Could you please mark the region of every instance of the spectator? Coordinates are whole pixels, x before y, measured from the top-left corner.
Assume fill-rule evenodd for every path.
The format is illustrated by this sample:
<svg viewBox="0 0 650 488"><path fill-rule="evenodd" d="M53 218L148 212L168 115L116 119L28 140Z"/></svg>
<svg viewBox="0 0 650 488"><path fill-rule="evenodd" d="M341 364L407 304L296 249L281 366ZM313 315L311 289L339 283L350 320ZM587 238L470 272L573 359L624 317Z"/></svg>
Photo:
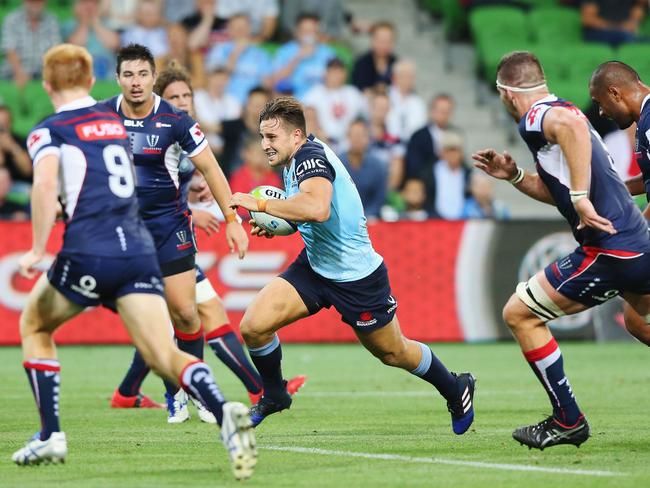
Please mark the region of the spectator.
<svg viewBox="0 0 650 488"><path fill-rule="evenodd" d="M319 17L321 25L321 41L327 41L337 40L343 37L345 27L352 22L352 16L350 12L345 9L343 0L284 0L281 17L281 28L283 36L290 37L293 28L299 15L309 13Z"/></svg>
<svg viewBox="0 0 650 488"><path fill-rule="evenodd" d="M500 201L494 198L493 179L478 170L471 173L469 186L470 196L466 199L462 214L462 219L482 219L486 218L497 219L509 219L509 213L507 207Z"/></svg>
<svg viewBox="0 0 650 488"><path fill-rule="evenodd" d="M426 207L430 215L449 220L455 220L463 217L463 211L468 191L468 183L470 171L463 163L462 137L457 133L448 131L441 138L441 159L434 165L425 171L424 176L427 186L427 202Z"/></svg>
<svg viewBox="0 0 650 488"><path fill-rule="evenodd" d="M364 120L355 120L348 129L348 153L342 154L341 159L358 189L363 205L366 217L370 220L379 219L381 208L386 200L387 186L387 173L384 164L368 150L370 142L369 130Z"/></svg>
<svg viewBox="0 0 650 488"><path fill-rule="evenodd" d="M370 132L371 142L370 149L377 157L383 161L388 171L389 177L388 189L392 191L400 187L402 183L404 170L404 158L405 148L398 138L388 133L386 127L386 122L387 115L390 109L390 102L385 90L375 88L370 94L370 106L369 110L370 124Z"/></svg>
<svg viewBox="0 0 650 488"><path fill-rule="evenodd" d="M268 163L268 159L261 147L259 136L249 136L244 140L242 152L243 162L242 166L233 173L229 181L231 189L233 193L239 192L248 193L253 189L262 185L269 185L282 188L283 184L277 173L276 174ZM242 218L251 217L246 209L239 207L238 212Z"/></svg>
<svg viewBox="0 0 650 488"><path fill-rule="evenodd" d="M327 134L324 131L321 126L318 118L318 114L315 108L310 106L305 106L303 112L304 112L306 129L308 134L313 134L320 140L330 145Z"/></svg>
<svg viewBox="0 0 650 488"><path fill-rule="evenodd" d="M23 0L23 6L5 16L2 28L2 49L5 59L2 69L3 78L12 78L20 88L32 79L39 79L41 75L42 57L49 48L61 42L61 38L58 21L52 14L45 12L45 0Z"/></svg>
<svg viewBox="0 0 650 488"><path fill-rule="evenodd" d="M374 24L370 29L371 39L371 49L365 54L361 56L355 61L352 73L352 83L360 90L365 92L379 84L390 85L392 78L392 71L396 58L394 51L396 32L394 25L386 21L382 21Z"/></svg>
<svg viewBox="0 0 650 488"><path fill-rule="evenodd" d="M217 68L223 68L230 73L230 79L225 91L237 99L242 106L246 101L249 91L253 88L267 83L267 78L271 73L270 67L271 59L267 52L255 43L251 34L251 23L247 14L236 14L228 20L229 41L214 45L206 57L206 67L210 70Z"/></svg>
<svg viewBox="0 0 650 488"><path fill-rule="evenodd" d="M288 42L278 49L273 62L273 78L274 88L283 93L293 93L295 97L301 99L309 89L318 84L323 82L327 61L335 56L335 52L328 46L319 42L319 18L310 14L303 14L298 17L295 33L295 40Z"/></svg>
<svg viewBox="0 0 650 488"><path fill-rule="evenodd" d="M188 33L188 47L191 52L199 50L203 51L218 42L224 42L228 40L226 29L227 18L223 18L219 17L215 14L216 4L215 0L196 0L196 7L194 13L188 17L184 18L181 23L185 28Z"/></svg>
<svg viewBox="0 0 650 488"><path fill-rule="evenodd" d="M106 19L108 27L119 32L121 32L128 28L132 27L136 21L136 12L139 0L101 0L101 10L102 16Z"/></svg>
<svg viewBox="0 0 650 488"><path fill-rule="evenodd" d="M216 16L223 19L227 19L235 15L240 14L249 15L251 20L253 37L255 41L262 42L270 40L273 36L277 28L279 12L278 0L218 0L214 11Z"/></svg>
<svg viewBox="0 0 650 488"><path fill-rule="evenodd" d="M444 94L438 94L431 101L429 107L429 119L428 124L415 132L408 142L406 153L406 178L418 177L427 168L431 167L439 158L440 138L445 131L452 129L450 125L450 121L453 115L454 105L453 99L450 95Z"/></svg>
<svg viewBox="0 0 650 488"><path fill-rule="evenodd" d="M0 167L4 167L9 171L11 179L15 182L19 183L30 184L32 177L32 165L31 160L26 150L25 141L14 133L12 129L12 118L10 110L7 106L0 106Z"/></svg>
<svg viewBox="0 0 650 488"><path fill-rule="evenodd" d="M581 5L581 16L583 28L583 36L586 41L608 43L614 48L623 43L636 41L638 29L643 18L648 4L647 0L584 0Z"/></svg>
<svg viewBox="0 0 650 488"><path fill-rule="evenodd" d="M426 202L426 187L425 182L421 179L414 178L406 180L406 181L401 192L401 196L404 203L404 210L399 213L399 220L423 221L429 218L428 214L424 207Z"/></svg>
<svg viewBox="0 0 650 488"><path fill-rule="evenodd" d="M208 78L207 89L201 89L196 91L195 96L195 108L197 119L200 123L202 129L206 135L211 147L215 153L221 154L223 149L223 140L221 136L222 130L222 122L226 121L239 119L241 115L242 107L238 100L226 92L226 87L229 81L229 77L227 72L223 67L211 72Z"/></svg>
<svg viewBox="0 0 650 488"><path fill-rule="evenodd" d="M70 43L85 47L93 57L94 76L101 80L113 79L116 71L115 52L120 44L120 37L118 33L107 26L101 16L100 0L76 0L74 7L74 19L67 20L62 26L63 37Z"/></svg>
<svg viewBox="0 0 650 488"><path fill-rule="evenodd" d="M414 132L419 128L426 123L426 107L422 99L415 93L416 67L412 61L402 60L395 64L392 77L393 83L389 90L389 96L391 107L387 117L386 123L388 132L398 137L402 142L406 143Z"/></svg>
<svg viewBox="0 0 650 488"><path fill-rule="evenodd" d="M12 184L10 174L7 168L3 167L0 167L0 219L5 220L27 220L28 216L27 209L23 206L15 203L8 199L9 194Z"/></svg>
<svg viewBox="0 0 650 488"><path fill-rule="evenodd" d="M324 83L313 87L305 95L303 103L306 107L312 107L316 109L320 125L326 134L330 144L336 153L343 149L342 144L344 143L348 128L352 121L366 115L367 109L364 97L356 87L346 84L347 73L343 62L337 58L332 58L327 63Z"/></svg>
<svg viewBox="0 0 650 488"><path fill-rule="evenodd" d="M224 140L224 147L220 162L224 173L228 176L242 164L242 158L241 158L243 143L249 136L257 136L259 133L259 115L266 104L271 98L271 93L267 90L261 87L256 87L250 92L246 103L243 108L242 115L239 119L224 121L222 123L222 136Z"/></svg>
<svg viewBox="0 0 650 488"><path fill-rule="evenodd" d="M143 45L149 48L155 59L157 71L161 71L164 67L164 58L169 54L169 40L166 28L163 23L162 10L162 5L160 0L140 0L137 7L136 14L136 25L126 29L122 35L122 45L137 44Z"/></svg>

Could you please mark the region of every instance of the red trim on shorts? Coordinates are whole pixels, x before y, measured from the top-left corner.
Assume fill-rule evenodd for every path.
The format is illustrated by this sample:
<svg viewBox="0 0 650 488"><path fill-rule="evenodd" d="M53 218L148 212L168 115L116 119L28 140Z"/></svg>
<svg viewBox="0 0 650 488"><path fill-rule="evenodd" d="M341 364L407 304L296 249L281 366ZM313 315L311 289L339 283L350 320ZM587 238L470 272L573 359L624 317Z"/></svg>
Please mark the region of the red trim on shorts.
<svg viewBox="0 0 650 488"><path fill-rule="evenodd" d="M37 362L28 361L24 361L23 364L24 368L33 369L41 371L47 371L60 372L60 365L56 366L48 364L45 364Z"/></svg>
<svg viewBox="0 0 650 488"><path fill-rule="evenodd" d="M545 345L539 348L528 351L523 353L525 357L528 362L534 362L538 361L547 357L553 353L558 349L558 345L555 339L551 337L551 340Z"/></svg>
<svg viewBox="0 0 650 488"><path fill-rule="evenodd" d="M188 385L184 385L183 378L186 370L193 365L199 363L203 363L205 362L198 359L196 359L196 360L188 362L182 369L179 375L179 380L178 384L184 389L187 390Z"/></svg>
<svg viewBox="0 0 650 488"><path fill-rule="evenodd" d="M174 330L175 337L181 340L188 341L194 341L202 338L205 332L202 325L197 332L193 333L185 333L176 328Z"/></svg>
<svg viewBox="0 0 650 488"><path fill-rule="evenodd" d="M628 251L607 249L589 246L583 246L582 248L588 256L590 255L605 254L611 256L624 258L628 258L640 256L644 253Z"/></svg>
<svg viewBox="0 0 650 488"><path fill-rule="evenodd" d="M229 323L227 323L205 335L205 339L209 341L210 340L218 338L226 335L230 333L234 333L234 331Z"/></svg>

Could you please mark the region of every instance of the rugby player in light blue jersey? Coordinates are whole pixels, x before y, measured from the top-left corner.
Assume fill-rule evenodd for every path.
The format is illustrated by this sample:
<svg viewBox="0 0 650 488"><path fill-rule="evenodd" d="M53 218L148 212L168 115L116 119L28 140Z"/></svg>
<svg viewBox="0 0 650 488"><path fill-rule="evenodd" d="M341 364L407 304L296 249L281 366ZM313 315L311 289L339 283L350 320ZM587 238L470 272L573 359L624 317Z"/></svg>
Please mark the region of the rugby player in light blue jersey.
<svg viewBox="0 0 650 488"><path fill-rule="evenodd" d="M281 346L276 332L283 327L333 305L340 314L344 322L351 326L362 344L385 364L404 369L432 384L446 400L452 419L453 432L460 435L467 431L474 418L473 402L474 378L470 373L451 374L426 345L403 337L396 314L397 302L391 293L387 270L382 258L373 248L368 235L363 208L358 192L343 164L330 148L312 135L307 136L302 106L292 97L281 97L269 102L259 116L263 148L272 167L283 167L287 200L258 200L250 194L237 193L232 196L231 207L263 212L295 222L306 246L288 269L265 286L246 311L240 329L264 384L264 396L251 410L252 424L257 425L270 414L289 408L292 397L287 393L281 370ZM252 222L254 235L270 237Z"/></svg>

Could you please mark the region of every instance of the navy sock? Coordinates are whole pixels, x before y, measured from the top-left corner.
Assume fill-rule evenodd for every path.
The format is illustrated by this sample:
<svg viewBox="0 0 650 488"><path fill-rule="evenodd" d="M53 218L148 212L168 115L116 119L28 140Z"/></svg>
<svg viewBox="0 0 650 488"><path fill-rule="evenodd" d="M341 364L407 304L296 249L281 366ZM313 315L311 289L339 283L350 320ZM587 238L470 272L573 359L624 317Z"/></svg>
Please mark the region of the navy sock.
<svg viewBox="0 0 650 488"><path fill-rule="evenodd" d="M60 374L60 363L56 360L46 360L32 359L22 363L27 374L36 402L40 414L41 422L40 440L44 441L48 439L53 432L60 432L59 417L59 396Z"/></svg>
<svg viewBox="0 0 650 488"><path fill-rule="evenodd" d="M264 391L264 395L270 398L277 399L281 398L287 394L282 375L281 366L282 353L280 341L278 336L274 335L273 340L267 345L257 348L249 348L249 354L262 379Z"/></svg>
<svg viewBox="0 0 650 488"><path fill-rule="evenodd" d="M175 328L174 329L175 341L180 350L194 356L200 360L203 360L204 354L203 355L204 345L204 334L203 327L201 327L198 332L190 334L182 332ZM167 393L173 397L178 391L178 385L167 380L163 380Z"/></svg>
<svg viewBox="0 0 650 488"><path fill-rule="evenodd" d="M201 402L208 410L214 414L218 424L221 425L223 418L223 406L226 401L218 386L215 381L209 366L203 362L197 360L186 365L180 376L180 385L193 397Z"/></svg>
<svg viewBox="0 0 650 488"><path fill-rule="evenodd" d="M141 386L150 370L138 350L136 348L131 365L118 389L119 393L123 396L130 397L135 396L139 393Z"/></svg>
<svg viewBox="0 0 650 488"><path fill-rule="evenodd" d="M246 355L238 338L229 324L225 324L206 335L205 338L217 357L242 381L248 392L255 394L259 393L262 389L262 380L259 374Z"/></svg>
<svg viewBox="0 0 650 488"><path fill-rule="evenodd" d="M552 404L554 417L563 424L569 426L575 425L582 415L574 396L569 382L563 370L563 358L557 343L553 337L545 346L523 353L538 379L545 389Z"/></svg>
<svg viewBox="0 0 650 488"><path fill-rule="evenodd" d="M449 401L454 399L458 396L457 381L455 377L451 374L440 360L433 353L429 347L422 343L418 343L422 351L422 357L418 366L415 370L410 372L433 385L445 399Z"/></svg>

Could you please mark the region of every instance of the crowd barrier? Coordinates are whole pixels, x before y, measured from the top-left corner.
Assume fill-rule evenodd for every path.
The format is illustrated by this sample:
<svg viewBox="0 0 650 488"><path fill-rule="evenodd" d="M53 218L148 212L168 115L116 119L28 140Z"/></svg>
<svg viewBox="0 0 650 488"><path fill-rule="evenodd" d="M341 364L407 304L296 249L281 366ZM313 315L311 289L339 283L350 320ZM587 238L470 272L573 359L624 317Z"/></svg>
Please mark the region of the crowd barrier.
<svg viewBox="0 0 650 488"><path fill-rule="evenodd" d="M426 221L370 224L369 229L375 249L384 256L389 272L393 293L398 302L397 312L402 329L407 336L422 341L479 341L506 338L510 335L501 321L501 309L518 282L526 279L535 271L575 248L575 242L563 223L558 221L495 222L491 221ZM223 234L208 236L199 229L197 236L200 251L197 259L225 304L231 323L237 326L247 306L263 286L288 266L304 246L298 234L271 239L252 238L249 252L243 261L228 252ZM19 344L19 316L33 282L18 275L18 258L31 244L31 228L29 223L0 222L0 345ZM128 343L129 339L116 314L100 307L87 310L61 328L55 336L59 344L95 344ZM280 335L284 342L346 342L356 340L353 331L340 320L340 314L330 308L281 330ZM618 337L621 321L620 306L615 303L603 309L560 320L553 325L559 335L573 338ZM63 227L57 223L48 245L48 257L43 268L49 267L61 243Z"/></svg>

